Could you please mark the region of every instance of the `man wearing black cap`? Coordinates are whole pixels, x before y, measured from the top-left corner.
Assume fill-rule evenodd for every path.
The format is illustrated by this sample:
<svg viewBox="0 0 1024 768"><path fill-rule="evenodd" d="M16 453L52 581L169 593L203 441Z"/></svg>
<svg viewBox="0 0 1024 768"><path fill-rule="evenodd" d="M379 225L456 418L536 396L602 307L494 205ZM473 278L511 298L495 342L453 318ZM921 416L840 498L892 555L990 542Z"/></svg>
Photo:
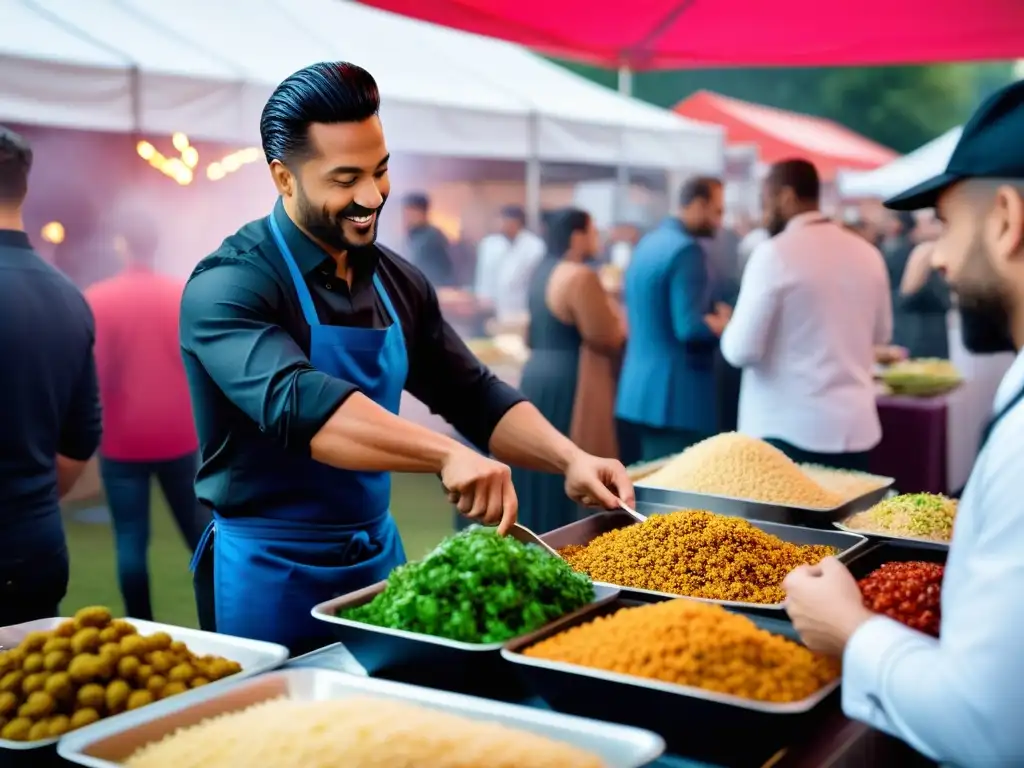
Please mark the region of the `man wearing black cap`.
<svg viewBox="0 0 1024 768"><path fill-rule="evenodd" d="M1011 84L988 100L968 122L945 172L886 202L896 211L934 207L945 227L933 250L932 263L946 277L959 302L965 345L975 353L1016 350L1019 355L1000 385L980 453L960 504L942 588L941 641L866 610L854 577L834 558L793 571L786 580L787 608L796 628L809 648L843 657L843 707L846 714L901 738L933 760L962 767L1024 765L1021 683L1024 679L1024 447L1024 277L1024 83Z"/></svg>

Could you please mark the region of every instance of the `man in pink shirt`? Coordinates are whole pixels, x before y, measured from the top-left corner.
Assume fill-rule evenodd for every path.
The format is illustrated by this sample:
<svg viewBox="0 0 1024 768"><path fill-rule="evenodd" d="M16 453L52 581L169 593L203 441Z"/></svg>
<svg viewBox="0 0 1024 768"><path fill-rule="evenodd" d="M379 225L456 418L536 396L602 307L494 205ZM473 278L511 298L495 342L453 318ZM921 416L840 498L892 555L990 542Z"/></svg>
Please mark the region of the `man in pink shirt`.
<svg viewBox="0 0 1024 768"><path fill-rule="evenodd" d="M85 293L96 320L96 357L103 416L103 438L99 449L101 473L114 526L120 587L128 616L152 620L147 560L150 531L150 480L155 474L191 553L195 549L209 517L198 504L193 487L198 461L198 443L178 339L179 310L184 282L157 274L152 268L157 245L157 232L152 224L137 216L123 223L114 244L126 261L126 267L119 275L92 285Z"/></svg>

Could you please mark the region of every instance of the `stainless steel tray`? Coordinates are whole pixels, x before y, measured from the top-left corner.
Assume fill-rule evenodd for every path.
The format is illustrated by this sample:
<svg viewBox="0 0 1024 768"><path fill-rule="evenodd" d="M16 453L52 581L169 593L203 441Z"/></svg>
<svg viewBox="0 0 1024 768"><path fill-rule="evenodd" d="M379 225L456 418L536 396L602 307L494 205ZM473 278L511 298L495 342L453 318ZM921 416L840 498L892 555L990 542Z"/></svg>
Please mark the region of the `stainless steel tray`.
<svg viewBox="0 0 1024 768"><path fill-rule="evenodd" d="M832 526L841 531L865 537L869 540L891 542L914 546L922 548L948 551L950 543L917 537L906 537L872 531L851 528L842 522L835 522Z"/></svg>
<svg viewBox="0 0 1024 768"><path fill-rule="evenodd" d="M846 560L867 542L864 536L827 529L815 529L754 520L747 520L750 524L785 541L800 545L826 545L839 549L837 559ZM622 510L595 514L564 527L549 532L540 537L556 550L571 545L585 545L603 533L636 524L632 517ZM684 597L670 593L595 582L595 585L620 590L622 597L648 602ZM741 609L745 612L765 611L775 613L783 611L783 604L766 604L687 597L687 598ZM673 505L663 505L637 501L636 510L644 515L665 514L680 509Z"/></svg>
<svg viewBox="0 0 1024 768"><path fill-rule="evenodd" d="M224 683L271 670L281 665L288 658L289 652L284 646L154 622L127 618L129 622L142 634L165 632L175 641L182 641L194 652L201 655L216 655L238 662L242 667L242 671L234 676L210 685L215 691ZM51 629L66 619L61 616L0 628L0 647L9 648L16 646L31 632ZM55 738L28 742L0 740L0 749L16 751L31 751L53 746L59 740ZM187 699L194 695L191 691L178 695ZM122 714L107 719L116 720L126 715ZM32 756L33 766L38 758Z"/></svg>
<svg viewBox="0 0 1024 768"><path fill-rule="evenodd" d="M115 768L141 747L203 720L282 696L308 701L324 701L362 696L406 702L475 720L496 722L579 747L600 756L609 768L638 768L658 758L664 751L664 740L647 731L504 703L385 681L358 677L328 670L308 669L290 669L272 673L217 691L205 691L187 701L172 698L108 721L103 721L66 736L59 745L59 755L74 763L95 768Z"/></svg>
<svg viewBox="0 0 1024 768"><path fill-rule="evenodd" d="M816 718L838 708L838 679L801 701L786 703L761 702L691 687L575 665L527 657L521 652L538 642L621 609L644 604L623 597L585 608L530 635L507 643L501 655L517 668L534 693L554 709L576 715L648 728L665 737L670 751L713 762L723 759L722 754L735 753L737 735L749 743L750 749L766 758L783 746L796 730L809 727ZM800 642L790 623L780 618L743 614L762 628Z"/></svg>
<svg viewBox="0 0 1024 768"><path fill-rule="evenodd" d="M855 513L868 508L884 498L895 482L893 478L878 477L884 485L833 508L821 509L775 504L717 495L681 491L645 485L642 479L635 487L637 503L644 502L670 506L676 509L699 509L756 520L760 520L778 523L804 525L812 527L828 528L832 522L844 519Z"/></svg>
<svg viewBox="0 0 1024 768"><path fill-rule="evenodd" d="M883 542L868 546L861 550L845 564L856 579L861 579L886 563L897 562L920 561L945 565L947 560L948 550L929 547L922 547L915 544L908 545L894 542Z"/></svg>
<svg viewBox="0 0 1024 768"><path fill-rule="evenodd" d="M381 627L337 617L338 610L366 604L384 590L386 582L379 583L317 605L312 610L313 617L331 625L336 637L368 675L414 684L508 700L520 700L526 693L514 672L501 659L500 650L505 643L473 644L417 633ZM618 596L619 588L606 585L595 585L594 603L598 603Z"/></svg>

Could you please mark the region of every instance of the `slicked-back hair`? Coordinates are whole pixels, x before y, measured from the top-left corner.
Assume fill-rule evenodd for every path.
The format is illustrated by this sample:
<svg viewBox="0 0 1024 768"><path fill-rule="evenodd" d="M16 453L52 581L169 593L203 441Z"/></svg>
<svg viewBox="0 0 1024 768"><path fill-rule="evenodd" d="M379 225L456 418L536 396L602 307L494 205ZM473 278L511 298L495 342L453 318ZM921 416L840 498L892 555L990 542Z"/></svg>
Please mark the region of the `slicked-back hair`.
<svg viewBox="0 0 1024 768"><path fill-rule="evenodd" d="M791 188L799 201L817 203L820 198L820 180L816 168L811 162L804 159L791 159L772 164L765 182L774 190L780 190L786 187Z"/></svg>
<svg viewBox="0 0 1024 768"><path fill-rule="evenodd" d="M0 126L0 204L9 204L20 205L26 196L28 188L28 179L34 155L27 140L12 130Z"/></svg>
<svg viewBox="0 0 1024 768"><path fill-rule="evenodd" d="M361 122L378 114L380 103L379 91L373 76L363 68L347 62L321 62L307 67L289 76L273 92L262 112L260 126L263 150L268 164L276 159L287 165L304 160L312 154L309 139L309 126L314 123L329 124Z"/></svg>

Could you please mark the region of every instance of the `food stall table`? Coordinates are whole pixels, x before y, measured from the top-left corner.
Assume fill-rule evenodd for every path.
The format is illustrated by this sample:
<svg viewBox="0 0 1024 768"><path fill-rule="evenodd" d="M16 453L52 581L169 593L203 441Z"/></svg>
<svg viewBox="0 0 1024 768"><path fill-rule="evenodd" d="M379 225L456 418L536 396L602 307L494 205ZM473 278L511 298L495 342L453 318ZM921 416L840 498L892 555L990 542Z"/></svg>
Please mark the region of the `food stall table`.
<svg viewBox="0 0 1024 768"><path fill-rule="evenodd" d="M819 728L803 742L792 746L763 763L764 768L886 768L914 768L934 765L898 741L859 723L845 719L837 707L826 717ZM312 667L336 670L363 676L365 672L342 644L338 643L291 660L284 667ZM741 764L736 762L729 766L714 765L688 758L683 755L665 755L646 768L732 768ZM520 703L530 706L546 707L540 699L529 699ZM741 734L737 734L737 742L743 741Z"/></svg>
<svg viewBox="0 0 1024 768"><path fill-rule="evenodd" d="M907 493L945 493L949 491L947 477L948 396L924 398L888 395L879 395L876 400L883 434L882 441L870 453L870 472L894 478L896 491Z"/></svg>

